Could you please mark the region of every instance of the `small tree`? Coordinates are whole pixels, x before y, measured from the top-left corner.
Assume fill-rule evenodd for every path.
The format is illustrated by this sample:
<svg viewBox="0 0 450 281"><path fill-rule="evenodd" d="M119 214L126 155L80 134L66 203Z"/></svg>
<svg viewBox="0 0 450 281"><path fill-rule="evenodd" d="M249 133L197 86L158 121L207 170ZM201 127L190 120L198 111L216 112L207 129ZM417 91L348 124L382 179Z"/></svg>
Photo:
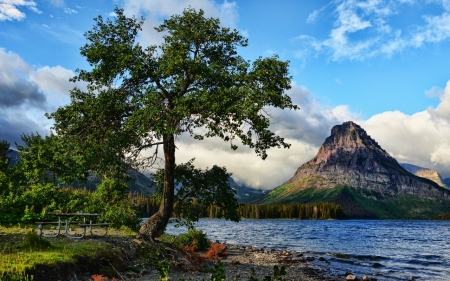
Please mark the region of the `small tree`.
<svg viewBox="0 0 450 281"><path fill-rule="evenodd" d="M43 137L38 133L34 134L32 133L29 135L24 134L20 137L25 145L16 144L19 151L19 157L18 168L25 177L29 183L33 184L40 183L46 183L50 182L56 185L60 183L70 184L78 179L83 180L87 178L87 173L80 164L81 158L77 160L76 154L68 147L63 147L64 144L59 137L53 134Z"/></svg>
<svg viewBox="0 0 450 281"><path fill-rule="evenodd" d="M236 141L240 140L242 144L251 147L264 160L267 156L266 150L272 147L290 147L283 139L269 130L270 120L267 107L298 109L284 91L290 88L290 78L288 74L288 62L280 61L277 57L259 58L251 64L237 54L237 47L247 47L247 40L236 31L221 27L218 19L205 18L202 10L187 9L180 15L174 15L155 30L166 33L162 45L143 48L135 41L143 22L125 16L122 9L116 8L114 21L97 17L95 27L84 35L89 42L80 50L92 67L91 71L79 70L73 81L82 80L88 82L88 90L84 92L76 88L71 91L71 104L60 108L49 116L55 120L55 129L58 135L64 136L74 149L84 152L87 162L92 170L106 175L113 170L117 176L126 165L144 166L153 164L162 145L164 156L164 178L160 210L142 225L139 234L143 239L152 239L166 227L173 210L175 194L175 144L177 136L186 133L199 140L209 137L218 137L229 143L233 150L237 149ZM140 152L153 147L156 153L143 159Z"/></svg>

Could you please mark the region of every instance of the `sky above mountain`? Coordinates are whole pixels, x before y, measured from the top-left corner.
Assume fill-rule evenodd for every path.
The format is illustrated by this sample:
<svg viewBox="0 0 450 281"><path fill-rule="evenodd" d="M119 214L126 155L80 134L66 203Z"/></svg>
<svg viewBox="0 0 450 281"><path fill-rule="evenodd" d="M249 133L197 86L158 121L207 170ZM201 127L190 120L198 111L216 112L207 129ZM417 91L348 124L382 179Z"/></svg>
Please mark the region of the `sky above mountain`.
<svg viewBox="0 0 450 281"><path fill-rule="evenodd" d="M230 150L229 144L217 139L198 141L183 135L179 137L177 156L178 164L195 157L197 165L203 167L226 166L237 182L266 189L275 187L290 178L299 166L313 157L333 126L351 120L358 124L388 152L399 161L437 170L444 178L450 176L450 0L382 0L352 1L297 0L273 1L153 0L141 1L135 0L99 1L59 0L36 1L16 0L0 0L0 138L13 143L20 140L20 134L38 132L43 135L49 134L52 123L44 114L70 102L69 91L76 86L83 89L86 85L67 81L76 74L76 69L89 69L89 65L78 51L86 42L83 34L94 26L93 17L114 17L114 6L123 7L127 16L143 16L146 20L138 40L143 46L162 43L162 35L152 29L173 14L179 14L187 7L204 10L206 16L220 18L222 25L236 29L249 39L249 46L238 51L247 60L278 54L281 60L289 60L293 84L289 94L300 107L299 111L273 111L274 119L272 129L292 144L290 149L270 149L268 158L264 162L251 150L240 146L237 151Z"/></svg>

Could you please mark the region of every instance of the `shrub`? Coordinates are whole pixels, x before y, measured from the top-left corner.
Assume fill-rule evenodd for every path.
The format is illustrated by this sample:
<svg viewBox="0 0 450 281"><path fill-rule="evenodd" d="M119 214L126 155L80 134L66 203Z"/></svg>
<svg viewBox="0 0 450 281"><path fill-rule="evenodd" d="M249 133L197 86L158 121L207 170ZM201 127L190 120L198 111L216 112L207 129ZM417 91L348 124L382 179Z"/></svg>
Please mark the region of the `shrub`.
<svg viewBox="0 0 450 281"><path fill-rule="evenodd" d="M219 257L228 255L227 251L226 250L226 246L227 245L223 244L212 243L206 255L207 258L210 259L218 259Z"/></svg>
<svg viewBox="0 0 450 281"><path fill-rule="evenodd" d="M171 244L180 249L183 249L187 247L192 247L195 245L198 250L206 250L209 246L209 241L206 234L201 230L196 229L194 228L190 228L187 233L182 233L177 236L173 235L168 235L166 234L160 237L160 241L166 243Z"/></svg>
<svg viewBox="0 0 450 281"><path fill-rule="evenodd" d="M34 229L29 231L25 234L25 239L21 246L24 248L38 249L40 250L47 249L51 247L51 243L49 241L44 239L37 234Z"/></svg>

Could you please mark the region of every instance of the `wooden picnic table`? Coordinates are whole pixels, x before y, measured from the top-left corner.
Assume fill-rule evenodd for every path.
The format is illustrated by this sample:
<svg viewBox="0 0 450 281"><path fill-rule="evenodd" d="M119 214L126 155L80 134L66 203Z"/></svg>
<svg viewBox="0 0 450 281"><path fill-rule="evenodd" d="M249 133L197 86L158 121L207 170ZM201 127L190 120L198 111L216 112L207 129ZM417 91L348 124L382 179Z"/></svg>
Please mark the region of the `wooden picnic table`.
<svg viewBox="0 0 450 281"><path fill-rule="evenodd" d="M61 232L61 228L63 223L65 223L65 236L69 238L77 238L75 239L83 238L86 234L86 228L89 227L90 234L93 236L106 236L110 223L93 223L93 219L97 217L101 216L101 214L89 213L65 213L53 212L49 212L46 214L58 217L58 222L51 221L45 222L36 222L38 225L38 235L46 237L57 237ZM43 234L43 226L47 224L55 224L58 226L56 234ZM79 235L70 235L70 225L76 225L82 228L82 233ZM94 234L92 228L94 226L98 226L105 227L105 233L101 235ZM69 219L74 218L82 218L83 223L74 222ZM86 222L86 218L89 218L89 223ZM65 221L60 220L64 217Z"/></svg>

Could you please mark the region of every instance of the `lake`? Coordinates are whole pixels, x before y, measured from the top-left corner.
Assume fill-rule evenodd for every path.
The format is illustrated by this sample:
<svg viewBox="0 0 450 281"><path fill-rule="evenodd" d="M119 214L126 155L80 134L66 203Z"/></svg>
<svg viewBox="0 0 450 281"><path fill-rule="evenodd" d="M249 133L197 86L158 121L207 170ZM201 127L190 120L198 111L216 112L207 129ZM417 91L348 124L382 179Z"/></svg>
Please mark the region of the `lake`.
<svg viewBox="0 0 450 281"><path fill-rule="evenodd" d="M319 267L325 266L341 274L349 272L360 277L366 275L375 277L379 280L450 280L450 221L420 221L398 220L346 220L342 221L298 220L253 220L247 219L237 223L216 219L202 219L196 224L197 228L204 230L212 241L218 240L230 244L263 247L267 249L286 250L302 253L306 256L323 257L330 263L321 262L317 260L313 263ZM172 234L187 231L169 225L166 232Z"/></svg>

